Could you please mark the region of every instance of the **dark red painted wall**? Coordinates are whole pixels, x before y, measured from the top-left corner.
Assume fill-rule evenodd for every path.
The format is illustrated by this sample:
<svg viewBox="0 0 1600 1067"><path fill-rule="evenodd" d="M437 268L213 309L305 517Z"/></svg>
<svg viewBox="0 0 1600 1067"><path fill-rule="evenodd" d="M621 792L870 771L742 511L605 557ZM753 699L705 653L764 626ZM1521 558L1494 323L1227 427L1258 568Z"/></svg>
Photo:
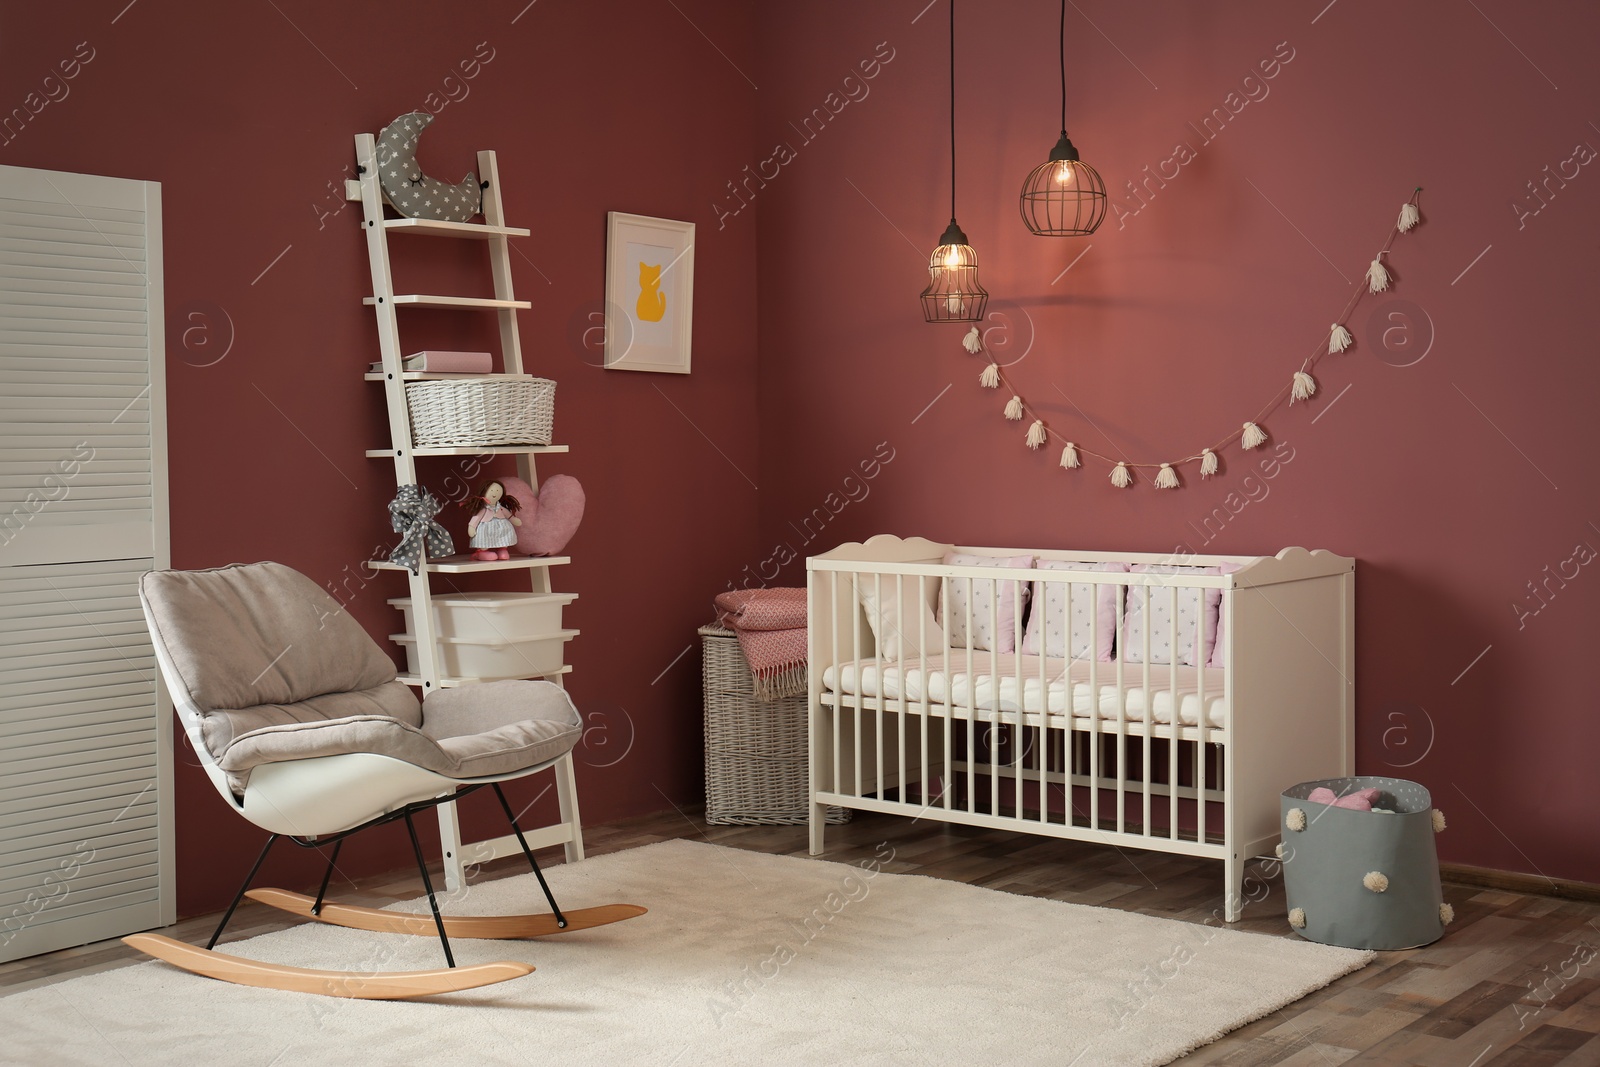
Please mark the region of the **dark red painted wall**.
<svg viewBox="0 0 1600 1067"><path fill-rule="evenodd" d="M680 0L680 4L515 2L447 6L401 3L156 4L113 1L9 10L0 44L0 108L23 107L30 91L57 95L0 148L0 163L157 180L163 183L174 565L192 568L269 558L293 565L329 587L379 639L400 628L386 598L405 595L399 576L362 577L372 546L393 544L384 509L394 490L391 466L362 456L387 438L381 389L360 376L378 355L359 205L344 206L340 186L353 164L352 138L414 108L439 112L420 156L430 174L453 182L474 165L477 149L497 150L508 220L534 229L513 258L517 292L535 306L519 316L527 367L557 380L556 434L573 452L544 462L540 473L573 473L588 489L588 514L555 584L581 593L568 617L584 634L570 645L571 689L591 726L579 755L583 815L592 823L695 799L701 789L698 655L686 654L711 598L755 552L756 497L757 452L754 218L718 232L710 199L752 156L756 92L739 71L754 64L753 11L723 0ZM606 373L584 335L602 301L607 209L699 223L692 376ZM178 759L179 910L190 913L220 907L262 838L225 809L183 746ZM394 242L400 283L424 292L489 293L482 246L418 239ZM493 346L488 316L415 312L402 323L404 348ZM344 851L351 874L408 863L402 830ZM463 804L469 836L501 833L491 800ZM459 468L436 460L422 480L442 496ZM315 866L300 856L277 879L305 881ZM58 61L93 55L62 82ZM532 815L554 818L553 797L543 796ZM545 782L516 790L531 802Z"/></svg>
<svg viewBox="0 0 1600 1067"><path fill-rule="evenodd" d="M1350 320L1357 347L1319 365L1320 395L1262 420L1282 453L1270 479L1234 446L1223 453L1224 476L1201 485L1191 464L1180 492L1112 488L1103 463L1064 473L1058 447L1031 453L959 343L961 328L923 325L918 302L929 254L948 218L946 5L900 0L883 4L815 3L762 8L759 143L788 142L797 156L760 190L762 548L815 550L882 531L998 546L1258 553L1293 545L1329 548L1358 558L1358 769L1423 781L1452 822L1439 844L1445 860L1600 882L1600 845L1588 811L1600 735L1590 674L1600 615L1600 520L1591 422L1596 390L1595 232L1600 219L1600 165L1563 163L1600 147L1600 78L1587 51L1600 26L1592 5L1386 4L1356 0L1214 5L1089 3L1068 7L1070 133L1124 207L1087 241L1031 238L1017 217L1017 191L1058 133L1057 4L1036 0L958 6L959 219L978 250L992 307L987 337L1048 422L1094 450L1155 462L1185 456L1235 430L1273 398L1340 311L1415 186L1422 184L1425 225L1395 242L1392 290L1364 298ZM1182 142L1196 157L1138 202L1125 188ZM883 442L895 458L840 507L841 479ZM856 95L808 142L792 125L842 87ZM882 43L895 52L864 94L841 79ZM1210 143L1188 124L1231 104L1237 111ZM1528 187L1548 167L1567 171L1535 201Z"/></svg>

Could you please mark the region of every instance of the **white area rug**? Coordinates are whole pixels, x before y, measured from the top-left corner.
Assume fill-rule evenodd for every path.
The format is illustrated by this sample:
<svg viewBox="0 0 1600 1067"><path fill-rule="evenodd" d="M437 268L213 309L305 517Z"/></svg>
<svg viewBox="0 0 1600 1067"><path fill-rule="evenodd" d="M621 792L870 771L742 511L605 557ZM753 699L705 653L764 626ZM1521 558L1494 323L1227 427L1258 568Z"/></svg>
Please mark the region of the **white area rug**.
<svg viewBox="0 0 1600 1067"><path fill-rule="evenodd" d="M671 841L554 868L548 876L558 900L573 908L612 902L643 903L651 913L617 925L529 942L453 941L458 963L524 959L539 967L533 975L489 988L413 1002L356 1002L232 986L150 962L0 998L0 1062L32 1064L348 1065L353 1064L740 1064L1162 1064L1364 965L1374 954L1008 894L929 878L687 842ZM418 969L441 965L437 939L361 932L310 923L220 948L257 959L328 969ZM473 887L448 905L451 913L537 912L545 907L530 874Z"/></svg>

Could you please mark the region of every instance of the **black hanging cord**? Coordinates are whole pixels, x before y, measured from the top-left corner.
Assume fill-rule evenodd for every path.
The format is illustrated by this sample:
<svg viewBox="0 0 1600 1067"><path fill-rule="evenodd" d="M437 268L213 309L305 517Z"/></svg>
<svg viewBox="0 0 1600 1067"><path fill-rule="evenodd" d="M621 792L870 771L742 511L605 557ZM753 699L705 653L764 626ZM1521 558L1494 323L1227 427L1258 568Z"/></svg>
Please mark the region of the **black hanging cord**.
<svg viewBox="0 0 1600 1067"><path fill-rule="evenodd" d="M1065 134L1066 93L1065 70L1065 51L1064 44L1066 0L1062 0L1060 7L1060 24L1058 36L1058 42L1060 53L1061 103L1061 132Z"/></svg>
<svg viewBox="0 0 1600 1067"><path fill-rule="evenodd" d="M951 216L954 223L956 212L956 167L955 144L955 88L954 84L955 72L954 53L955 31L955 0L950 0L950 55L949 59L950 73L950 141L952 180L951 191L952 209Z"/></svg>

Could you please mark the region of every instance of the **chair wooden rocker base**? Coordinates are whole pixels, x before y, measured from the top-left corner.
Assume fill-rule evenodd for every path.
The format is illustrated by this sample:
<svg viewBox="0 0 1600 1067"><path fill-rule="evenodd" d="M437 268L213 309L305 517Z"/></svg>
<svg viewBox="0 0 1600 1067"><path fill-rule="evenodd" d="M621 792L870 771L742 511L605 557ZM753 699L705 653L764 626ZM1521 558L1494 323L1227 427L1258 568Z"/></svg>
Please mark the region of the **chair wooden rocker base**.
<svg viewBox="0 0 1600 1067"><path fill-rule="evenodd" d="M319 840L287 838L300 847L317 848L332 841L333 849L316 898L276 888L248 889L275 843L286 834L272 834L204 949L157 934L134 934L121 939L133 948L192 973L242 985L355 999L408 999L479 988L531 974L535 967L515 961L499 961L458 968L449 941L449 935L476 939L519 940L598 927L646 914L644 906L613 904L562 913L498 783L490 783L552 910L549 914L490 916L442 916L412 819L412 814L458 798L481 787L470 784L453 794L415 803L349 830ZM375 932L421 935L438 934L446 960L446 968L395 972L356 972L312 969L265 963L213 950L241 900L246 896L282 910L336 926ZM361 830L401 819L406 823L432 914L432 923L424 916L325 902L326 892L345 838Z"/></svg>

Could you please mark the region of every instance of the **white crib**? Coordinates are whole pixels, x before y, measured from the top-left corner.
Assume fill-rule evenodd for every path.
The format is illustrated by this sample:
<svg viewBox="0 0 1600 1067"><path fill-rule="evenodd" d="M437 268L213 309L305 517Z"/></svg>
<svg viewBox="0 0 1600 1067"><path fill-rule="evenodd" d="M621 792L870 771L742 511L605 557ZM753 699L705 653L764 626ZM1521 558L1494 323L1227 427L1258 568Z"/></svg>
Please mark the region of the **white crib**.
<svg viewBox="0 0 1600 1067"><path fill-rule="evenodd" d="M827 809L835 806L1224 860L1224 919L1238 921L1245 861L1272 850L1278 834L1279 792L1298 782L1354 773L1354 560L1323 551L1287 548L1272 557L1194 556L973 548L882 535L809 558L810 852L822 853ZM1035 557L1030 567L944 564L947 551L986 557ZM1186 568L1172 573L1126 569L1175 566ZM1028 610L1007 610L1006 592ZM1211 601L1221 625L1209 634Z"/></svg>

